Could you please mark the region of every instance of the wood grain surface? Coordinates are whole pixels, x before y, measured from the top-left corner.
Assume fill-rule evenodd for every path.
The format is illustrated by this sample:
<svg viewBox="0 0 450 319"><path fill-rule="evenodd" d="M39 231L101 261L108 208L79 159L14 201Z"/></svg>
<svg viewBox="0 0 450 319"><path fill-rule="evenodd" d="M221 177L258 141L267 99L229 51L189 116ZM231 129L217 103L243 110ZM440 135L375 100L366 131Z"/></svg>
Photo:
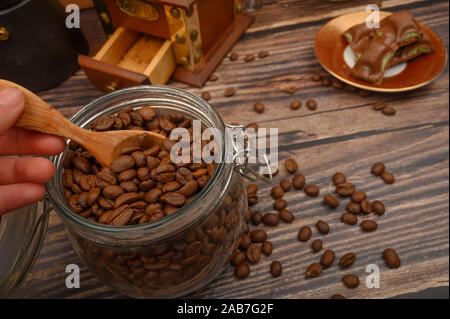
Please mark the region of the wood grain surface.
<svg viewBox="0 0 450 319"><path fill-rule="evenodd" d="M250 276L243 281L235 279L230 266L211 284L188 297L213 298L328 298L336 292L350 298L383 298L449 284L449 78L448 67L435 82L425 88L402 94L373 94L367 97L322 86L311 80L311 75L320 68L313 51L314 36L324 22L340 14L361 9L369 0L332 3L322 0L288 0L265 1L261 8L252 12L257 20L232 50L241 55L235 63L225 59L215 71L220 80L208 83L201 91L176 82L168 83L196 94L206 90L212 94L211 102L227 122L257 122L260 127L275 127L279 129L280 160L290 157L296 158L307 182L321 187L321 197L310 198L300 191L291 191L284 195L296 219L292 224L281 224L275 228L265 227L274 246L274 253L252 266ZM20 298L109 298L124 297L99 282L81 263L75 255L61 220L52 211L47 235L39 257L24 283L12 296ZM374 218L380 227L374 233L363 233L358 226L343 225L339 220L346 203L345 199L335 211L323 206L323 195L333 191L331 176L339 170L372 200L378 199L384 201L387 211L384 216ZM42 93L41 97L68 116L93 99L104 94L91 86L81 71L56 88ZM435 31L448 47L448 1L429 1L385 0L382 9L396 11L409 8L417 19ZM318 237L324 241L324 249L333 249L338 259L350 250L356 253L357 261L349 270L342 270L335 264L315 279L304 279L304 271L310 263L319 261L321 255L311 253L310 242ZM82 28L90 42L92 55L100 48L105 39L93 9L82 12ZM65 285L65 266L73 263L81 265L81 289L67 289ZM383 161L396 178L394 185L387 185L369 173L375 161ZM256 208L262 212L272 211L273 200L269 197L271 185L260 183ZM394 248L401 258L402 266L394 270L387 268L380 255L386 247ZM367 274L365 270L368 264L376 264L380 269L380 289L368 289L365 284ZM396 116L388 117L372 109L371 104L381 97L397 110ZM295 111L289 109L289 104L296 99L302 100L315 99L318 103L317 111L310 111L304 106ZM360 276L361 285L353 290L345 288L340 280L348 272ZM297 240L297 232L303 224L313 227L313 238L304 244ZM256 53L264 49L270 52L270 57L249 63L242 61L245 54ZM278 278L272 278L269 273L270 262L278 259L283 265L283 274ZM313 226L319 218L329 223L332 229L328 235L319 235ZM257 100L265 103L266 111L261 114L253 113L252 106ZM227 98L222 95L230 85L236 89L235 96ZM282 89L292 85L299 88L294 95L285 94ZM283 167L275 181L289 176Z"/></svg>

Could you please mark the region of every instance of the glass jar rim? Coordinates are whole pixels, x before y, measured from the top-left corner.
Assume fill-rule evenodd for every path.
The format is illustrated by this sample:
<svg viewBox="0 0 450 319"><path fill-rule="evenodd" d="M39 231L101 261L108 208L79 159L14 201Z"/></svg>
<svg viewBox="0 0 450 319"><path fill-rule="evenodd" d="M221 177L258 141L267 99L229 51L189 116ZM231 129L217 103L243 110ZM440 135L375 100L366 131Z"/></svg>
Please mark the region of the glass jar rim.
<svg viewBox="0 0 450 319"><path fill-rule="evenodd" d="M226 164L225 159L228 149L225 137L222 142L222 157L215 170L210 180L204 188L187 204L171 214L155 221L143 224L122 226L118 227L94 222L82 217L71 211L67 203L64 198L54 198L58 196L52 192L52 187L63 187L60 185L54 185L59 178L55 178L62 168L62 159L66 151L58 155L49 158L56 166L55 175L52 179L45 183L48 197L53 208L59 212L70 221L88 230L91 230L105 234L117 234L132 231L153 231L165 227L170 224L176 222L180 217L185 216L190 212L195 212L195 208L211 191L224 171ZM181 89L168 86L148 85L127 88L115 91L102 96L92 101L77 112L69 120L80 125L85 125L88 123L78 123L83 116L90 111L127 94L142 93L156 94L168 97L176 97L192 103L197 106L201 107L214 115L215 121L222 134L227 134L226 125L222 118L214 108L201 98ZM224 195L226 190L221 190L217 197L218 202ZM97 114L97 118L105 113L111 113L107 109ZM232 174L226 179L228 184ZM115 107L120 107L121 103Z"/></svg>

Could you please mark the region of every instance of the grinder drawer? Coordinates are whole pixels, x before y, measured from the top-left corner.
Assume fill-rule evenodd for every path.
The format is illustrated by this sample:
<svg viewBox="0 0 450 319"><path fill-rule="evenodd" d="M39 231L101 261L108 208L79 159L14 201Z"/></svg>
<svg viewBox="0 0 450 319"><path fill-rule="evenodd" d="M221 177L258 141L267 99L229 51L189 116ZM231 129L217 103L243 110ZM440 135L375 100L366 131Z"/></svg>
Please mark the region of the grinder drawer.
<svg viewBox="0 0 450 319"><path fill-rule="evenodd" d="M94 86L102 90L111 91L121 88L144 84L164 84L168 81L175 69L176 65L171 41L141 33L123 27L119 27L100 50L95 57L90 57L83 55L79 55L79 64L84 70L88 78Z"/></svg>

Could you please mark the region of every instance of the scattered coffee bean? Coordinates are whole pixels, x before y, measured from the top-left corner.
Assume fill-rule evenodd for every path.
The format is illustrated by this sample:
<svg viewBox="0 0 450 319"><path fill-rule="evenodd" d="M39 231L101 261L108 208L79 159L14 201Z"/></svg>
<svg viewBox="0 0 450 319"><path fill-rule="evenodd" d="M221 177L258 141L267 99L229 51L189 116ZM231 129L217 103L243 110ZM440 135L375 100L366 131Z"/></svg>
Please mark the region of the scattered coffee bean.
<svg viewBox="0 0 450 319"><path fill-rule="evenodd" d="M320 191L318 187L313 185L306 185L304 189L304 191L306 195L315 197L318 196Z"/></svg>
<svg viewBox="0 0 450 319"><path fill-rule="evenodd" d="M281 180L280 185L283 189L286 193L287 192L291 189L292 185L290 181L286 179L282 179L284 180Z"/></svg>
<svg viewBox="0 0 450 319"><path fill-rule="evenodd" d="M299 231L298 236L298 240L304 242L308 241L310 238L312 234L311 228L308 226L303 226Z"/></svg>
<svg viewBox="0 0 450 319"><path fill-rule="evenodd" d="M247 195L250 196L256 196L257 194L258 188L256 184L250 184L246 187L247 193Z"/></svg>
<svg viewBox="0 0 450 319"><path fill-rule="evenodd" d="M373 209L372 207L372 203L366 200L362 200L360 204L361 210L363 212L366 214L368 214L372 213Z"/></svg>
<svg viewBox="0 0 450 319"><path fill-rule="evenodd" d="M320 261L322 265L326 268L330 267L333 263L335 259L335 253L331 250L327 249L323 254Z"/></svg>
<svg viewBox="0 0 450 319"><path fill-rule="evenodd" d="M371 173L376 174L374 175L380 176L385 170L385 165L383 163L379 162L378 162L374 164L373 165L371 169Z"/></svg>
<svg viewBox="0 0 450 319"><path fill-rule="evenodd" d="M321 274L322 268L320 264L318 263L313 263L306 269L305 276L309 278L317 277Z"/></svg>
<svg viewBox="0 0 450 319"><path fill-rule="evenodd" d="M342 279L343 284L344 283L346 287L351 288L356 288L359 284L359 278L355 275L351 274L347 274L349 275L345 275Z"/></svg>
<svg viewBox="0 0 450 319"><path fill-rule="evenodd" d="M256 205L258 201L258 198L255 196L249 196L248 199L248 204L251 206Z"/></svg>
<svg viewBox="0 0 450 319"><path fill-rule="evenodd" d="M372 204L372 209L375 214L380 216L384 214L385 212L385 208L384 204L380 201L379 200L375 200Z"/></svg>
<svg viewBox="0 0 450 319"><path fill-rule="evenodd" d="M355 225L357 222L357 217L355 215L348 212L345 212L341 217L341 221L346 224L351 225Z"/></svg>
<svg viewBox="0 0 450 319"><path fill-rule="evenodd" d="M377 228L377 223L375 221L371 220L364 220L360 225L363 230L368 232L373 231L375 231Z"/></svg>
<svg viewBox="0 0 450 319"><path fill-rule="evenodd" d="M312 110L316 110L317 108L317 103L316 101L311 99L312 100L308 100L306 103L306 107L307 105L308 109Z"/></svg>
<svg viewBox="0 0 450 319"><path fill-rule="evenodd" d="M355 189L355 186L351 183L341 183L336 186L336 191L339 195L344 196L350 196L354 193Z"/></svg>
<svg viewBox="0 0 450 319"><path fill-rule="evenodd" d="M319 252L322 248L322 244L323 246L322 240L318 239L317 239L313 241L311 245L314 252Z"/></svg>
<svg viewBox="0 0 450 319"><path fill-rule="evenodd" d="M293 86L290 86L286 88L285 87L284 92L290 94L294 94L296 92L297 88Z"/></svg>
<svg viewBox="0 0 450 319"><path fill-rule="evenodd" d="M256 102L253 106L254 111L258 113L263 113L265 109L265 108L264 104L260 102Z"/></svg>
<svg viewBox="0 0 450 319"><path fill-rule="evenodd" d="M246 55L244 59L246 63L247 62L251 62L254 61L255 57L253 54L249 54L247 55Z"/></svg>
<svg viewBox="0 0 450 319"><path fill-rule="evenodd" d="M332 81L332 87L335 89L340 90L344 89L344 84L342 82L338 81Z"/></svg>
<svg viewBox="0 0 450 319"><path fill-rule="evenodd" d="M239 248L244 251L246 251L251 244L252 241L251 240L250 236L247 234L245 233L241 235L241 238Z"/></svg>
<svg viewBox="0 0 450 319"><path fill-rule="evenodd" d="M350 252L341 257L339 261L339 265L342 267L346 268L350 266L356 261L356 257L355 253L351 252Z"/></svg>
<svg viewBox="0 0 450 319"><path fill-rule="evenodd" d="M338 172L333 175L333 184L337 186L337 185L342 184L346 182L346 178L344 174L339 172Z"/></svg>
<svg viewBox="0 0 450 319"><path fill-rule="evenodd" d="M226 97L230 97L234 95L235 93L235 89L231 87L226 89L224 94Z"/></svg>
<svg viewBox="0 0 450 319"><path fill-rule="evenodd" d="M201 96L204 100L209 101L211 98L211 96L209 92L207 91L203 91L205 92L202 92Z"/></svg>
<svg viewBox="0 0 450 319"><path fill-rule="evenodd" d="M342 295L339 294L335 294L331 296L331 299L347 299Z"/></svg>
<svg viewBox="0 0 450 319"><path fill-rule="evenodd" d="M273 248L273 246L272 242L268 241L264 241L262 244L261 249L262 253L267 256L270 256L272 252Z"/></svg>
<svg viewBox="0 0 450 319"><path fill-rule="evenodd" d="M361 213L361 208L359 204L357 203L351 202L346 205L346 210L351 213L356 215L357 214Z"/></svg>
<svg viewBox="0 0 450 319"><path fill-rule="evenodd" d="M262 220L262 216L261 212L257 211L253 212L252 215L251 220L253 225L257 226L261 224Z"/></svg>
<svg viewBox="0 0 450 319"><path fill-rule="evenodd" d="M372 105L372 107L376 110L380 110L385 107L386 103L384 100L379 100L375 102Z"/></svg>
<svg viewBox="0 0 450 319"><path fill-rule="evenodd" d="M245 253L241 251L237 251L232 257L231 262L234 266L238 266L240 264L244 263L246 261L246 257Z"/></svg>
<svg viewBox="0 0 450 319"><path fill-rule="evenodd" d="M370 92L366 90L358 90L358 95L362 97L367 97L371 95L371 92Z"/></svg>
<svg viewBox="0 0 450 319"><path fill-rule="evenodd" d="M295 173L298 169L298 165L295 159L289 158L290 159L286 159L285 162L286 169L287 169L289 173Z"/></svg>
<svg viewBox="0 0 450 319"><path fill-rule="evenodd" d="M359 90L355 87L347 84L345 87L345 90L352 93L355 93Z"/></svg>
<svg viewBox="0 0 450 319"><path fill-rule="evenodd" d="M388 248L383 251L383 257L385 260L387 266L391 268L397 268L400 266L401 262L399 257L395 250L391 248Z"/></svg>
<svg viewBox="0 0 450 319"><path fill-rule="evenodd" d="M313 74L312 79L314 81L321 81L322 78L320 74L316 73L317 74Z"/></svg>
<svg viewBox="0 0 450 319"><path fill-rule="evenodd" d="M385 171L381 174L381 177L386 184L393 184L395 182L395 178L393 174L389 172Z"/></svg>
<svg viewBox="0 0 450 319"><path fill-rule="evenodd" d="M356 203L360 203L367 198L365 193L361 191L356 191L358 192L353 193L351 197L352 201Z"/></svg>
<svg viewBox="0 0 450 319"><path fill-rule="evenodd" d="M278 261L274 261L271 263L270 270L270 271L273 277L279 277L281 275L282 271L282 266L280 262Z"/></svg>
<svg viewBox="0 0 450 319"><path fill-rule="evenodd" d="M292 181L293 186L297 189L303 189L304 186L306 181L305 180L305 176L302 174L298 173L294 175Z"/></svg>
<svg viewBox="0 0 450 319"><path fill-rule="evenodd" d="M336 208L339 204L339 200L336 196L329 194L328 194L324 196L324 202L331 208Z"/></svg>
<svg viewBox="0 0 450 319"><path fill-rule="evenodd" d="M253 244L249 246L246 252L248 261L252 263L258 263L260 259L261 255L261 248L258 246Z"/></svg>
<svg viewBox="0 0 450 319"><path fill-rule="evenodd" d="M331 86L331 81L328 77L324 77L321 82L322 86Z"/></svg>
<svg viewBox="0 0 450 319"><path fill-rule="evenodd" d="M320 220L316 222L316 227L319 232L320 233L326 235L330 231L330 227L329 227L328 223L325 222L321 220Z"/></svg>
<svg viewBox="0 0 450 319"><path fill-rule="evenodd" d="M389 106L384 106L381 111L382 111L383 114L388 116L392 116L396 114L396 110L393 107Z"/></svg>
<svg viewBox="0 0 450 319"><path fill-rule="evenodd" d="M248 265L249 264L244 263L240 263L236 268L234 273L237 278L242 279L247 277L250 273L250 269Z"/></svg>
<svg viewBox="0 0 450 319"><path fill-rule="evenodd" d="M280 219L276 214L272 213L265 213L262 219L263 223L267 226L273 227L278 225L280 220Z"/></svg>
<svg viewBox="0 0 450 319"><path fill-rule="evenodd" d="M250 128L252 129L256 132L258 131L258 127L259 128L257 123L251 122L253 123L246 124L248 125L245 127Z"/></svg>
<svg viewBox="0 0 450 319"><path fill-rule="evenodd" d="M299 109L302 105L301 101L293 101L290 105L290 109L295 110Z"/></svg>
<svg viewBox="0 0 450 319"><path fill-rule="evenodd" d="M250 238L253 243L261 243L267 240L267 235L265 231L261 229L256 229L250 232Z"/></svg>
<svg viewBox="0 0 450 319"><path fill-rule="evenodd" d="M269 51L265 50L262 50L264 51L261 51L258 53L258 57L261 58L265 58L269 56Z"/></svg>
<svg viewBox="0 0 450 319"><path fill-rule="evenodd" d="M238 59L239 57L239 55L235 52L231 53L231 54L229 58L231 61L234 61Z"/></svg>
<svg viewBox="0 0 450 319"><path fill-rule="evenodd" d="M218 76L214 74L211 74L208 79L210 81L214 82L218 80Z"/></svg>
<svg viewBox="0 0 450 319"><path fill-rule="evenodd" d="M284 191L282 187L277 185L278 186L274 186L271 190L271 194L274 199L279 199L283 197L284 195Z"/></svg>
<svg viewBox="0 0 450 319"><path fill-rule="evenodd" d="M281 199L278 199L274 201L274 206L273 206L275 210L280 211L281 211L287 207L287 202L285 200Z"/></svg>
<svg viewBox="0 0 450 319"><path fill-rule="evenodd" d="M285 209L282 209L279 213L279 215L280 219L284 222L289 223L293 222L295 218L293 214L289 210Z"/></svg>

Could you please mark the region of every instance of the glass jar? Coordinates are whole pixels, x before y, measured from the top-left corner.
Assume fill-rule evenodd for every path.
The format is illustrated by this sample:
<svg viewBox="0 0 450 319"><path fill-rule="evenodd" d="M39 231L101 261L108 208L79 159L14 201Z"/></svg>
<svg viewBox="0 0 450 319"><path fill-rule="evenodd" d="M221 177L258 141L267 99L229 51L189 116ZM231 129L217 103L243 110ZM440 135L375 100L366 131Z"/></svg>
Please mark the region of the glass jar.
<svg viewBox="0 0 450 319"><path fill-rule="evenodd" d="M129 296L141 298L170 298L185 295L205 285L216 277L223 269L237 244L238 238L244 226L244 219L247 213L247 200L242 178L233 163L226 163L225 156L234 152L225 141L222 146L222 161L218 164L210 181L193 200L177 211L161 219L146 224L116 227L92 222L72 212L64 196L62 182L63 167L67 152L52 158L56 168L55 176L46 185L51 204L66 226L75 251L91 271L103 282L113 289ZM205 127L213 127L219 129L223 135L227 134L226 125L218 113L203 99L176 88L165 86L141 86L117 91L104 96L90 103L71 118L74 123L85 128L99 117L109 114L113 114L126 107L138 108L148 106L158 109L160 114L175 112L180 113L193 119L199 119Z"/></svg>

